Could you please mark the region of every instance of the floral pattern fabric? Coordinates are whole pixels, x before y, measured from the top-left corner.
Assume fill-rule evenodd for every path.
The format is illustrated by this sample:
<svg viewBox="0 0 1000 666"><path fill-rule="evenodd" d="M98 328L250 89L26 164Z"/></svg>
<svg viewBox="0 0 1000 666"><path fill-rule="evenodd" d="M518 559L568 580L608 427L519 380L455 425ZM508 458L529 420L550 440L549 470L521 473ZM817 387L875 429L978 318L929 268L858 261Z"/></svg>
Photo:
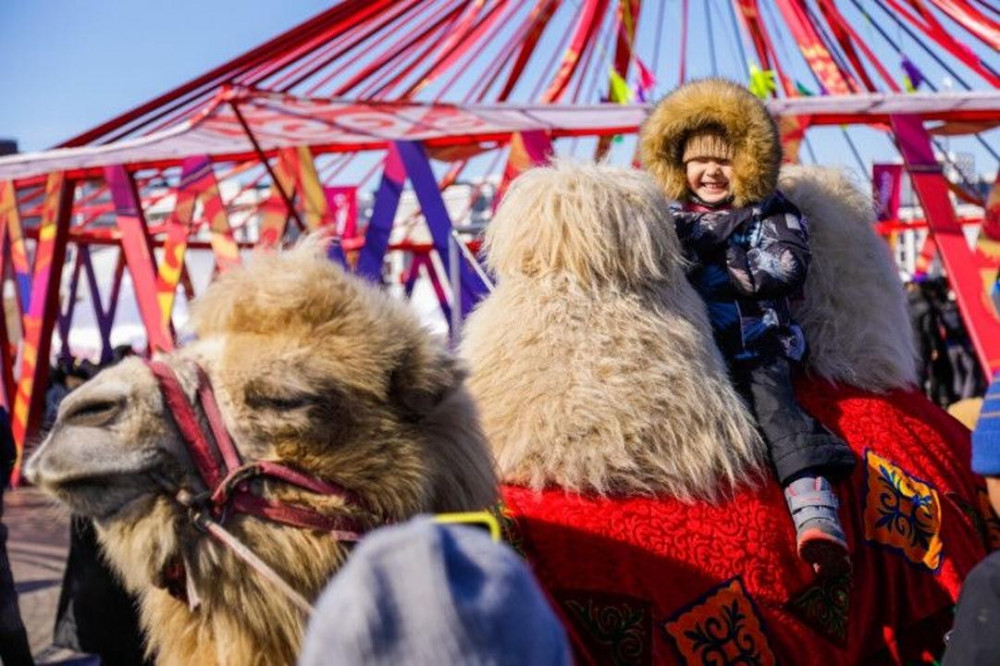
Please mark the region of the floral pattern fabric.
<svg viewBox="0 0 1000 666"><path fill-rule="evenodd" d="M978 484L962 462L968 460L968 431L915 392L896 391L878 396L821 382L801 382L797 393L802 406L844 439L865 463L836 486L853 565L852 578L837 587L821 587L810 569L797 558L794 532L780 488L773 480L757 488L741 488L720 503L685 503L669 497L603 497L572 494L558 487L539 491L517 486L503 487L508 524L535 573L586 648L590 663L701 664L700 657L723 653L734 663L766 663L768 650L777 664L864 664L885 655L941 655L946 623L920 624L930 617L946 617L956 602L965 574L987 553L979 530L969 515L947 497L957 496L976 507ZM741 645L723 639L752 634L757 651L743 650L753 657L739 662Z"/></svg>
<svg viewBox="0 0 1000 666"><path fill-rule="evenodd" d="M590 653L597 657L598 662L610 666L639 666L650 663L652 644L652 619L651 604L645 600L582 590L582 591L562 591L556 598L572 620L585 628L583 635L587 637Z"/></svg>
<svg viewBox="0 0 1000 666"><path fill-rule="evenodd" d="M762 627L762 622L739 578L735 578L714 589L704 598L683 611L675 618L665 623L664 628L673 640L683 660L689 664L729 666L748 664L770 666L776 663Z"/></svg>

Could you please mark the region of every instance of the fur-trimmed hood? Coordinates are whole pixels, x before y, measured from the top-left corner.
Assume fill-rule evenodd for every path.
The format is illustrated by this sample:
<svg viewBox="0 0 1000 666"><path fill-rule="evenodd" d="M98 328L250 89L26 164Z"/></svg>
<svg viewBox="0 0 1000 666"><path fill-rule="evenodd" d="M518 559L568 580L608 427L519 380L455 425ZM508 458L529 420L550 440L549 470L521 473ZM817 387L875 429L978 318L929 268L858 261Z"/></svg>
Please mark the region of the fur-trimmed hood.
<svg viewBox="0 0 1000 666"><path fill-rule="evenodd" d="M776 190L781 158L781 148L777 124L763 103L743 86L721 78L709 78L688 83L671 92L660 101L642 126L640 137L641 158L645 168L657 179L670 199L684 200L688 193L684 164L681 158L686 138L694 131L708 127L720 128L734 148L733 169L734 207L742 207L762 200Z"/></svg>

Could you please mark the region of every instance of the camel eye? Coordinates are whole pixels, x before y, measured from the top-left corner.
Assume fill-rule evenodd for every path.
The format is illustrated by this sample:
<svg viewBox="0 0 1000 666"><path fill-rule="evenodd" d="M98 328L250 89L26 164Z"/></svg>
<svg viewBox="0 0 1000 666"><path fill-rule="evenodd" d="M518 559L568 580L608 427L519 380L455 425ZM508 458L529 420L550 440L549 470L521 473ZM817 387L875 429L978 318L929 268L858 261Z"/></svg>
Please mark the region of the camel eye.
<svg viewBox="0 0 1000 666"><path fill-rule="evenodd" d="M311 402L307 397L290 397L268 396L261 396L255 406L277 410L284 411L297 409L308 406Z"/></svg>
<svg viewBox="0 0 1000 666"><path fill-rule="evenodd" d="M276 411L289 411L303 408L309 406L315 402L314 397L306 393L292 394L282 394L271 387L255 383L247 387L245 391L245 399L248 406L257 409L264 409Z"/></svg>

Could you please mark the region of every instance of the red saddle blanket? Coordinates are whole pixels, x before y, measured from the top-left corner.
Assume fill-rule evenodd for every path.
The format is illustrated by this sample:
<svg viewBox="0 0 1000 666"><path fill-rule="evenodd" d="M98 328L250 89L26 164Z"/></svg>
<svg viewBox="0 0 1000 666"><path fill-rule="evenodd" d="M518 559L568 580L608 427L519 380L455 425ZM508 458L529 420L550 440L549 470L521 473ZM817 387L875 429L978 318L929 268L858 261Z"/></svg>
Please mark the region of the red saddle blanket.
<svg viewBox="0 0 1000 666"><path fill-rule="evenodd" d="M819 382L799 385L801 405L849 443L859 458L853 474L837 485L843 523L850 544L853 567L851 575L822 582L797 558L792 524L780 487L771 479L756 488L743 488L721 504L688 504L669 497L600 497L504 486L505 528L510 542L525 555L568 626L580 663L621 664L837 664L930 662L941 654L964 575L986 554L989 540L1000 535L984 492L969 471L969 432L919 394L899 391L881 396Z"/></svg>

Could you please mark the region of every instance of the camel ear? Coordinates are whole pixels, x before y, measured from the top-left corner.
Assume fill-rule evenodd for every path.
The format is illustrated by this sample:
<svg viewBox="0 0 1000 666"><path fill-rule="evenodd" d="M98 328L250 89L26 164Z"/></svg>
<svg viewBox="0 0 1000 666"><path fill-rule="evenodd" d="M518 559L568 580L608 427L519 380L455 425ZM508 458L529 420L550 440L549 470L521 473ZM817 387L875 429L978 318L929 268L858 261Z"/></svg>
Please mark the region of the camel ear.
<svg viewBox="0 0 1000 666"><path fill-rule="evenodd" d="M405 420L413 422L421 421L429 415L450 395L461 386L466 374L455 359L448 353L443 351L428 360L425 349L411 350L402 357L400 363L392 373L389 388L389 398L397 407Z"/></svg>

